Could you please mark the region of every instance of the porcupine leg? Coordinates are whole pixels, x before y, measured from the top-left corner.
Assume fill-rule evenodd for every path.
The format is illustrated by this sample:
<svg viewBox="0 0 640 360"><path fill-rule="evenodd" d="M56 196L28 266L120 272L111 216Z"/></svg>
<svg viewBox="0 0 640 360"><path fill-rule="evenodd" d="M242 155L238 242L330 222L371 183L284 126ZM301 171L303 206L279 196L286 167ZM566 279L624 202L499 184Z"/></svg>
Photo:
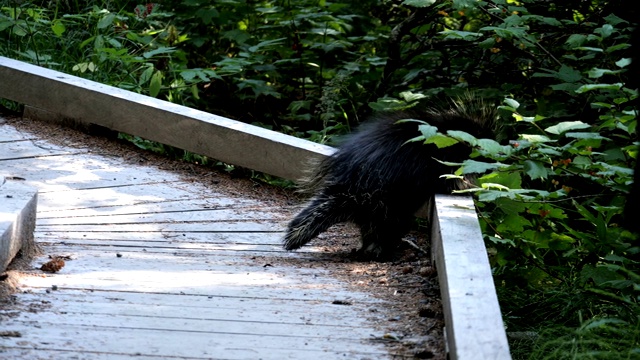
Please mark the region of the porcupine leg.
<svg viewBox="0 0 640 360"><path fill-rule="evenodd" d="M348 201L342 196L322 194L316 198L288 224L288 228L283 241L283 245L286 250L293 250L301 247L326 230L333 225L348 220L351 214L349 212Z"/></svg>
<svg viewBox="0 0 640 360"><path fill-rule="evenodd" d="M360 228L362 245L358 252L362 255L369 258L383 259L387 259L392 256L394 251L400 242L402 237L406 234L410 227L411 218L398 217L388 218L373 217L368 221L358 224Z"/></svg>

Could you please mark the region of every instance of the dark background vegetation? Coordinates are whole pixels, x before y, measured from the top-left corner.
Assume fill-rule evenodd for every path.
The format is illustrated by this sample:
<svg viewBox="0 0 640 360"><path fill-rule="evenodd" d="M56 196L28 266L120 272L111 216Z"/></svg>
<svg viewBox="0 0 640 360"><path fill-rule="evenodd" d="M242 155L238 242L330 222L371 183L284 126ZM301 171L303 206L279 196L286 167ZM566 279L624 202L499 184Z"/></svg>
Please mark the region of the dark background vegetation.
<svg viewBox="0 0 640 360"><path fill-rule="evenodd" d="M462 141L474 149L472 159L452 167L456 174L477 173L480 181L474 192L494 272L504 318L515 358L548 359L640 359L640 282L638 237L623 226L622 210L627 202L637 204L639 199L629 197L638 150L637 121L637 74L630 77L631 57L639 49L631 46L637 4L632 1L564 0L477 1L471 0L363 0L321 1L191 0L139 3L128 1L32 1L0 0L0 55L18 59L330 145L337 136L349 132L373 111L447 106L447 100L471 91L488 106L500 108L502 125L493 139L476 139L464 133L415 134L440 146ZM124 134L120 135L141 147L206 162L202 157Z"/></svg>

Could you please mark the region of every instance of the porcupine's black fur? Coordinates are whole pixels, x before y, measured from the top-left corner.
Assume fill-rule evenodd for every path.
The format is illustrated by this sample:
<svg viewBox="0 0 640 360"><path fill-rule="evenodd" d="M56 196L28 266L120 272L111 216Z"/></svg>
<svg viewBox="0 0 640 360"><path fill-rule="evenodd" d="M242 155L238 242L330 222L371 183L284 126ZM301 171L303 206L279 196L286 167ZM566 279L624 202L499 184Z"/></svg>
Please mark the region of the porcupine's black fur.
<svg viewBox="0 0 640 360"><path fill-rule="evenodd" d="M342 222L353 222L360 228L362 245L359 252L368 257L387 258L409 229L415 213L434 193L449 193L455 188L463 187L460 182L442 179L440 175L451 173L453 169L434 160L461 162L468 158L471 149L463 143L440 149L433 145L426 145L420 142L405 142L419 135L417 122L395 123L402 119L419 119L437 127L442 134L449 130L461 130L480 138L493 136L492 130L495 114L484 106L480 112L478 106L468 107L463 104L446 111L429 111L421 116L405 112L383 113L376 115L340 146L335 154L320 163L306 185L312 192L314 196L309 205L290 222L283 243L285 249L290 250L299 248L333 225ZM476 115L468 114L475 109Z"/></svg>

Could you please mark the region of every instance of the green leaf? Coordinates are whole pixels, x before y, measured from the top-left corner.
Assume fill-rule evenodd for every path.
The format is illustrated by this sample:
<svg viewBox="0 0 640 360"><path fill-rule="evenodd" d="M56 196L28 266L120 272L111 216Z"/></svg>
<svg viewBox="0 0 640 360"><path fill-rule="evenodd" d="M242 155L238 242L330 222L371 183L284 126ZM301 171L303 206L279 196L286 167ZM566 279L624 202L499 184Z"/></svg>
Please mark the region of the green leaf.
<svg viewBox="0 0 640 360"><path fill-rule="evenodd" d="M143 53L143 57L147 59L152 57L156 55L172 53L176 51L176 47L159 47L159 48Z"/></svg>
<svg viewBox="0 0 640 360"><path fill-rule="evenodd" d="M560 80L571 83L580 81L582 78L582 74L577 70L563 64L557 74L557 76Z"/></svg>
<svg viewBox="0 0 640 360"><path fill-rule="evenodd" d="M23 36L27 35L27 31L21 26L17 24L13 26L12 31L13 34L20 37L25 37Z"/></svg>
<svg viewBox="0 0 640 360"><path fill-rule="evenodd" d="M97 25L98 30L99 29L103 29L111 25L115 19L116 17L116 15L112 13L108 13L100 19Z"/></svg>
<svg viewBox="0 0 640 360"><path fill-rule="evenodd" d="M195 13L196 16L200 18L205 25L208 25L212 23L212 19L215 18L219 17L220 14L219 14L218 10L212 7L207 7L209 8L202 8L198 9Z"/></svg>
<svg viewBox="0 0 640 360"><path fill-rule="evenodd" d="M14 25L14 23L13 19L4 19L0 18L0 31L3 31L8 28Z"/></svg>
<svg viewBox="0 0 640 360"><path fill-rule="evenodd" d="M66 29L64 24L63 23L60 19L57 19L53 21L51 25L52 30L56 36L60 36L64 33Z"/></svg>
<svg viewBox="0 0 640 360"><path fill-rule="evenodd" d="M617 16L613 14L611 14L603 18L608 22L606 23L608 23L614 26L615 26L621 23L628 23L626 20L622 19Z"/></svg>
<svg viewBox="0 0 640 360"><path fill-rule="evenodd" d="M142 73L138 81L138 85L142 86L143 85L147 83L151 78L153 74L154 68L153 66L148 66Z"/></svg>
<svg viewBox="0 0 640 360"><path fill-rule="evenodd" d="M530 160L526 160L523 164L523 169L526 175L528 175L532 180L539 179L545 179L548 175L548 171L546 167L542 163Z"/></svg>
<svg viewBox="0 0 640 360"><path fill-rule="evenodd" d="M511 108L515 109L519 108L520 104L519 102L518 102L514 99L509 98L505 98L503 102L508 106Z"/></svg>
<svg viewBox="0 0 640 360"><path fill-rule="evenodd" d="M498 233L506 232L513 233L519 233L524 232L525 228L529 228L533 225L530 221L522 216L515 213L507 213L504 219L502 224L497 227Z"/></svg>
<svg viewBox="0 0 640 360"><path fill-rule="evenodd" d="M478 185L491 184L499 184L509 189L518 189L522 187L521 183L521 179L520 172L514 171L501 171L497 172L493 172L480 177L477 181Z"/></svg>
<svg viewBox="0 0 640 360"><path fill-rule="evenodd" d="M562 122L550 127L546 128L545 131L549 133L558 135L567 131L573 130L590 128L591 126L581 121L568 121L566 122Z"/></svg>
<svg viewBox="0 0 640 360"><path fill-rule="evenodd" d="M619 90L624 85L621 83L616 83L614 84L590 84L581 86L577 89L574 91L579 94L595 90Z"/></svg>
<svg viewBox="0 0 640 360"><path fill-rule="evenodd" d="M414 93L410 91L404 91L406 92L402 92L398 95L407 102L411 102L416 101L427 97L423 94L419 93Z"/></svg>
<svg viewBox="0 0 640 360"><path fill-rule="evenodd" d="M587 36L582 34L571 34L568 39L564 42L572 48L577 48L581 46L587 39Z"/></svg>
<svg viewBox="0 0 640 360"><path fill-rule="evenodd" d="M272 45L279 45L283 43L286 38L278 38L276 39L266 40L261 42L254 46L249 47L249 51L253 53L265 47L268 47Z"/></svg>
<svg viewBox="0 0 640 360"><path fill-rule="evenodd" d="M564 136L568 138L589 139L605 140L609 140L608 138L603 136L599 133L589 132L566 132Z"/></svg>
<svg viewBox="0 0 640 360"><path fill-rule="evenodd" d="M506 154L507 156L512 150L512 146L504 146L494 140L490 139L477 139L476 144L485 154L492 155Z"/></svg>
<svg viewBox="0 0 640 360"><path fill-rule="evenodd" d="M526 134L522 134L520 137L523 139L532 143L537 143L552 142L555 140L551 140L549 137L542 135Z"/></svg>
<svg viewBox="0 0 640 360"><path fill-rule="evenodd" d="M149 89L149 95L152 97L157 97L161 89L163 75L161 71L156 71L151 78Z"/></svg>
<svg viewBox="0 0 640 360"><path fill-rule="evenodd" d="M632 59L630 58L623 58L614 63L618 66L618 67L623 68L631 64L632 63Z"/></svg>
<svg viewBox="0 0 640 360"><path fill-rule="evenodd" d="M428 124L423 124L418 126L419 131L425 139L427 139L436 135L438 131L438 127L432 126Z"/></svg>
<svg viewBox="0 0 640 360"><path fill-rule="evenodd" d="M610 37L614 30L613 26L609 24L606 24L601 27L601 28L594 30L594 33L600 34L602 37L603 38L605 38Z"/></svg>
<svg viewBox="0 0 640 360"><path fill-rule="evenodd" d="M455 139L469 144L473 146L477 144L477 139L471 135L463 131L455 130L449 130L448 132L447 130L447 135Z"/></svg>
<svg viewBox="0 0 640 360"><path fill-rule="evenodd" d="M78 71L82 73L85 73L86 71L93 72L96 70L96 65L92 62L84 62L74 65L72 68L73 71Z"/></svg>
<svg viewBox="0 0 640 360"><path fill-rule="evenodd" d="M607 53L610 53L621 50L624 50L632 46L628 43L622 43L620 44L614 45L610 47L609 46L606 50Z"/></svg>
<svg viewBox="0 0 640 360"><path fill-rule="evenodd" d="M464 31L454 30L446 30L448 31L443 31L439 34L443 34L445 40L460 40L473 41L482 36L482 33Z"/></svg>
<svg viewBox="0 0 640 360"><path fill-rule="evenodd" d="M592 68L588 73L589 78L598 78L608 74L617 74L621 72L623 70L612 70L606 69Z"/></svg>
<svg viewBox="0 0 640 360"><path fill-rule="evenodd" d="M492 163L476 161L477 160L465 160L462 164L462 174L480 173L484 173L491 170L495 170L509 166L504 164L496 162Z"/></svg>
<svg viewBox="0 0 640 360"><path fill-rule="evenodd" d="M459 141L451 137L438 133L437 134L426 139L425 138L424 144L434 144L439 148L444 148L458 143Z"/></svg>
<svg viewBox="0 0 640 360"><path fill-rule="evenodd" d="M417 7L422 8L427 7L432 5L437 1L435 0L403 0L402 5Z"/></svg>
<svg viewBox="0 0 640 360"><path fill-rule="evenodd" d="M604 52L604 50L600 48L590 47L578 47L577 50L589 51L596 52L600 52L598 53Z"/></svg>

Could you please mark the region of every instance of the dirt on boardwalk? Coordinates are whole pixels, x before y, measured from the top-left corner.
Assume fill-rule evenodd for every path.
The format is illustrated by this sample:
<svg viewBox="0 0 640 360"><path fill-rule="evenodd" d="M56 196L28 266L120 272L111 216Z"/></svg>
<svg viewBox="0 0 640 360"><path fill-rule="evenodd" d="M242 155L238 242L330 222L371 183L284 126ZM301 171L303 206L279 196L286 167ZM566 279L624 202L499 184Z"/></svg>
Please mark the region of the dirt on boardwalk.
<svg viewBox="0 0 640 360"><path fill-rule="evenodd" d="M334 227L313 241L313 245L320 247L324 251L310 260L310 256L298 257L287 257L271 255L258 259L274 266L283 265L329 270L334 277L341 279L347 285L372 294L376 297L385 301L390 307L388 320L377 325L385 335L374 340L386 344L394 354L409 358L446 359L443 330L444 322L436 273L428 255L429 243L425 233L414 231L404 238L424 250L420 251L409 245L399 250L392 261L384 262L363 261L353 257L353 252L358 246L358 231L353 225L341 224ZM280 208L287 217L292 217L304 201L298 198L293 190L272 186L245 176L251 172L239 170L229 173L219 169L167 158L138 148L130 143L119 140L112 136L92 135L54 124L12 117L7 119L8 123L16 128L58 145L88 149L93 152L118 157L131 164L141 164L175 172L187 181L215 184L217 188L257 199L274 207ZM16 280L20 267L0 276L0 308L13 300L6 291ZM336 299L336 305L350 306L350 302Z"/></svg>

